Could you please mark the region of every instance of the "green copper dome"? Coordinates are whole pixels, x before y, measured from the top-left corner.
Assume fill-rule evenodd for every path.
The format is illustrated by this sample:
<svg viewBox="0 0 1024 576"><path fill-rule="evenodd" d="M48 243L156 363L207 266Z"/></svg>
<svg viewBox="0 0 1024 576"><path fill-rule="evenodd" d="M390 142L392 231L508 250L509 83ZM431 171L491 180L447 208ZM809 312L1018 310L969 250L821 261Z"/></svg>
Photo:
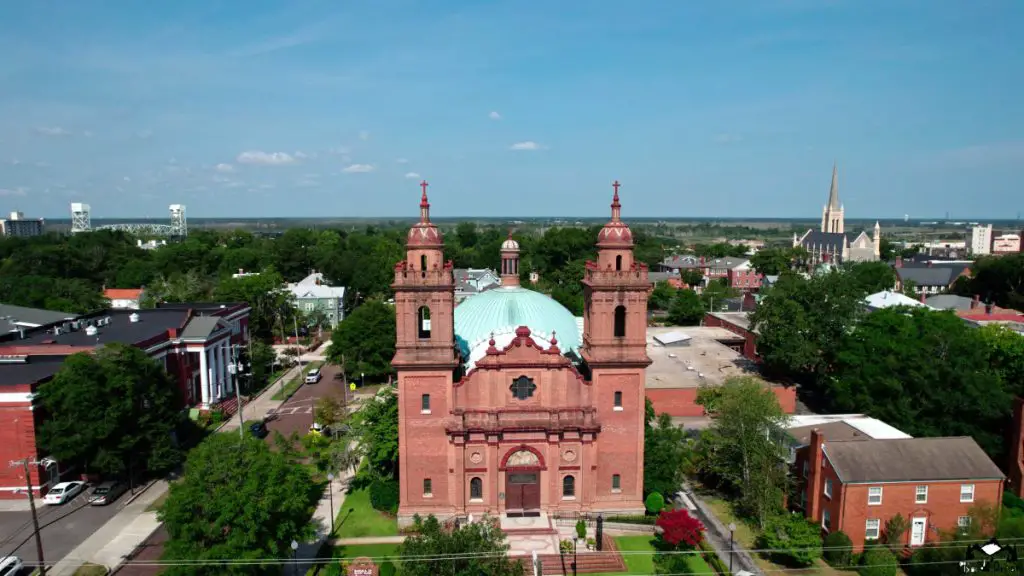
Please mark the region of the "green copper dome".
<svg viewBox="0 0 1024 576"><path fill-rule="evenodd" d="M454 326L457 343L469 365L475 364L486 349L492 334L499 348L511 342L516 328L522 325L530 328L533 339L546 348L554 332L560 350L564 353L577 351L581 344L581 336L576 319L570 311L553 299L541 293L517 286L495 288L470 297L454 309Z"/></svg>

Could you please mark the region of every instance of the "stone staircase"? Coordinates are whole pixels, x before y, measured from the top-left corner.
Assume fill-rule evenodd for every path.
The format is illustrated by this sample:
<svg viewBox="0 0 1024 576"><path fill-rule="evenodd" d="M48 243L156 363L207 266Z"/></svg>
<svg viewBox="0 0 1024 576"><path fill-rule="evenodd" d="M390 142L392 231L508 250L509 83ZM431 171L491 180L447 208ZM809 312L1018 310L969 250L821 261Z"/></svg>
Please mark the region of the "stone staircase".
<svg viewBox="0 0 1024 576"><path fill-rule="evenodd" d="M627 569L621 555L615 547L613 539L606 535L603 539L603 550L599 552L595 551L576 553L576 574L615 573L627 572ZM572 564L574 555L570 552L561 555L557 554L547 554L539 556L542 567L542 576L548 576L561 575L565 576L573 574Z"/></svg>

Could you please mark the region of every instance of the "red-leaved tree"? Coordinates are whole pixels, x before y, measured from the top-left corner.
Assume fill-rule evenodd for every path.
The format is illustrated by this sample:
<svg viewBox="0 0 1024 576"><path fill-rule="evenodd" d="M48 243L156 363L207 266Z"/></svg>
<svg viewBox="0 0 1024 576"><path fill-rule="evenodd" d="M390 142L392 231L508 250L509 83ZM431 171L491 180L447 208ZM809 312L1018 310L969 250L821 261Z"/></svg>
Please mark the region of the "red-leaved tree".
<svg viewBox="0 0 1024 576"><path fill-rule="evenodd" d="M662 531L662 540L674 546L680 546L695 547L702 541L705 528L701 522L689 514L687 510L666 510L661 512L656 522L656 526L660 527Z"/></svg>

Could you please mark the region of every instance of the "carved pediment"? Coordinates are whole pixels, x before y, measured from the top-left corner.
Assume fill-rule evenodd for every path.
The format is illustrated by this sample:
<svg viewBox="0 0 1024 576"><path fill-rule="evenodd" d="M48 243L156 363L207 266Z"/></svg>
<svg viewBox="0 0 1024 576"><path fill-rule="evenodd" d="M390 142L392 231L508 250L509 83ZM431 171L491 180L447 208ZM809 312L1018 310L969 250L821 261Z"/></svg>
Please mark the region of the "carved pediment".
<svg viewBox="0 0 1024 576"><path fill-rule="evenodd" d="M540 464L539 458L533 452L525 450L520 450L510 455L506 463L506 467L528 467L539 466Z"/></svg>

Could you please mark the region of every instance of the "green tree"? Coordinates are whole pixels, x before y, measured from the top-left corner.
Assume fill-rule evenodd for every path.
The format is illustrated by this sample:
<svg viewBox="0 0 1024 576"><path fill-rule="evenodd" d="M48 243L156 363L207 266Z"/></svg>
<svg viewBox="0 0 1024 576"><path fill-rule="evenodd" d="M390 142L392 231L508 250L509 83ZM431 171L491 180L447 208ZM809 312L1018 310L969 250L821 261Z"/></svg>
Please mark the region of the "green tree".
<svg viewBox="0 0 1024 576"><path fill-rule="evenodd" d="M976 332L988 352L990 366L999 373L1008 393L1014 396L1024 396L1024 338L1018 333L1002 325L991 324L977 329Z"/></svg>
<svg viewBox="0 0 1024 576"><path fill-rule="evenodd" d="M848 281L854 283L858 289L868 295L886 290L893 290L896 284L896 275L894 270L887 262L862 262L845 264L844 270L848 277Z"/></svg>
<svg viewBox="0 0 1024 576"><path fill-rule="evenodd" d="M781 464L789 453L782 439L786 418L774 394L764 382L752 377L735 377L727 380L721 387L716 401L717 407L712 425L701 441L707 443L707 459L703 464L707 470L723 480L740 495L739 502L741 511L756 521L760 527L765 528L769 518L781 509L783 496L786 492L789 480Z"/></svg>
<svg viewBox="0 0 1024 576"><path fill-rule="evenodd" d="M794 264L793 257L793 252L791 248L781 247L765 247L750 257L750 264L759 273L765 275L778 275L785 271L792 269Z"/></svg>
<svg viewBox="0 0 1024 576"><path fill-rule="evenodd" d="M704 280L704 274L698 269L680 269L680 278L682 282L691 288L701 286Z"/></svg>
<svg viewBox="0 0 1024 576"><path fill-rule="evenodd" d="M69 356L53 379L39 386L37 398L43 412L50 416L40 424L39 433L41 449L63 462L81 465L87 471L119 476L140 471L160 472L168 470L180 462L181 455L173 436L176 426L181 422L180 411L181 404L176 387L161 365L151 359L141 349L121 344L109 344L91 354L81 353Z"/></svg>
<svg viewBox="0 0 1024 576"><path fill-rule="evenodd" d="M851 565L852 557L853 543L847 534L840 530L830 531L823 541L823 559L831 566L838 569L846 569Z"/></svg>
<svg viewBox="0 0 1024 576"><path fill-rule="evenodd" d="M880 546L874 546L868 548L861 557L861 564L858 568L858 572L860 576L896 576L899 567L896 558L888 548Z"/></svg>
<svg viewBox="0 0 1024 576"><path fill-rule="evenodd" d="M897 250L895 246L888 238L882 237L880 240L879 250L880 254L880 261L887 262L894 260L897 254Z"/></svg>
<svg viewBox="0 0 1024 576"><path fill-rule="evenodd" d="M810 566L822 555L821 529L819 525L806 519L803 515L794 513L780 513L768 518L758 539L758 547L772 552L768 554L773 561L790 567L799 568Z"/></svg>
<svg viewBox="0 0 1024 576"><path fill-rule="evenodd" d="M223 560L240 561L291 557L290 541L302 541L313 535L309 519L320 496L322 486L312 480L308 471L301 464L290 462L284 454L271 451L267 444L247 436L241 440L234 434L214 434L192 450L186 462L183 479L171 484L169 495L159 514L170 536L164 550L163 561L186 560L193 563L173 564L164 573L172 576L223 575L279 575L281 567L276 564L217 563L212 561ZM193 562L204 560L211 563L198 564Z"/></svg>
<svg viewBox="0 0 1024 576"><path fill-rule="evenodd" d="M348 315L332 335L332 342L325 353L330 361L343 367L345 373L348 377L363 374L372 379L380 379L392 374L391 361L395 353L396 329L395 308L385 303L375 300L370 300L361 305Z"/></svg>
<svg viewBox="0 0 1024 576"><path fill-rule="evenodd" d="M906 518L899 513L886 521L885 526L884 535L886 544L895 552L904 547L902 540L904 535L910 527L909 523Z"/></svg>
<svg viewBox="0 0 1024 576"><path fill-rule="evenodd" d="M274 367L277 361L277 356L273 347L260 340L252 339L249 347L246 352L247 358L246 362L249 366L249 376L244 382L244 392L251 394L263 389L270 384L270 380L274 372Z"/></svg>
<svg viewBox="0 0 1024 576"><path fill-rule="evenodd" d="M1024 252L1009 255L983 257L977 260L972 268L972 277L969 283L967 296L978 294L1000 306L1019 310L1024 309Z"/></svg>
<svg viewBox="0 0 1024 576"><path fill-rule="evenodd" d="M644 491L647 496L656 492L662 494L674 494L679 491L685 478L685 474L692 465L692 450L685 437L685 432L680 428L673 425L669 415L663 413L657 419L656 425L646 429L644 447Z"/></svg>
<svg viewBox="0 0 1024 576"><path fill-rule="evenodd" d="M672 303L677 290L672 285L667 282L657 282L649 298L649 306L651 310L660 310L664 311L668 310Z"/></svg>
<svg viewBox="0 0 1024 576"><path fill-rule="evenodd" d="M275 270L267 268L257 275L223 279L215 288L213 296L217 301L247 302L251 308L249 324L251 333L258 338L267 339L272 338L275 320L282 317L291 318L295 313L291 295L283 289L284 283L282 277Z"/></svg>
<svg viewBox="0 0 1024 576"><path fill-rule="evenodd" d="M361 477L397 479L399 467L398 432L398 397L388 390L381 393L376 401L366 403L355 415L354 428L359 437L362 448L366 456L367 466L360 471Z"/></svg>
<svg viewBox="0 0 1024 576"><path fill-rule="evenodd" d="M431 516L424 520L416 516L414 522L414 535L407 537L399 550L402 561L402 576L477 576L484 574L491 576L523 576L524 568L520 562L509 559L507 555L509 547L505 540L505 536L496 520L488 518L449 530L444 528L435 517ZM451 559L441 562L426 562L421 558L432 557L442 555Z"/></svg>
<svg viewBox="0 0 1024 576"><path fill-rule="evenodd" d="M725 304L725 299L734 298L738 296L738 291L730 287L724 278L719 278L708 283L701 293L700 298L704 305L705 310L710 311L720 311Z"/></svg>
<svg viewBox="0 0 1024 576"><path fill-rule="evenodd" d="M838 353L827 382L826 395L832 400L834 410L864 412L914 436L971 436L992 456L1002 455L1004 424L1011 402L998 374L989 364L989 352L979 339L977 332L952 313L919 309L900 309L888 308L871 313L840 338ZM957 418L949 418L949 406L957 406Z"/></svg>
<svg viewBox="0 0 1024 576"><path fill-rule="evenodd" d="M669 308L667 319L672 324L687 326L699 325L705 314L705 307L700 298L692 289L681 289L676 291L675 296Z"/></svg>

